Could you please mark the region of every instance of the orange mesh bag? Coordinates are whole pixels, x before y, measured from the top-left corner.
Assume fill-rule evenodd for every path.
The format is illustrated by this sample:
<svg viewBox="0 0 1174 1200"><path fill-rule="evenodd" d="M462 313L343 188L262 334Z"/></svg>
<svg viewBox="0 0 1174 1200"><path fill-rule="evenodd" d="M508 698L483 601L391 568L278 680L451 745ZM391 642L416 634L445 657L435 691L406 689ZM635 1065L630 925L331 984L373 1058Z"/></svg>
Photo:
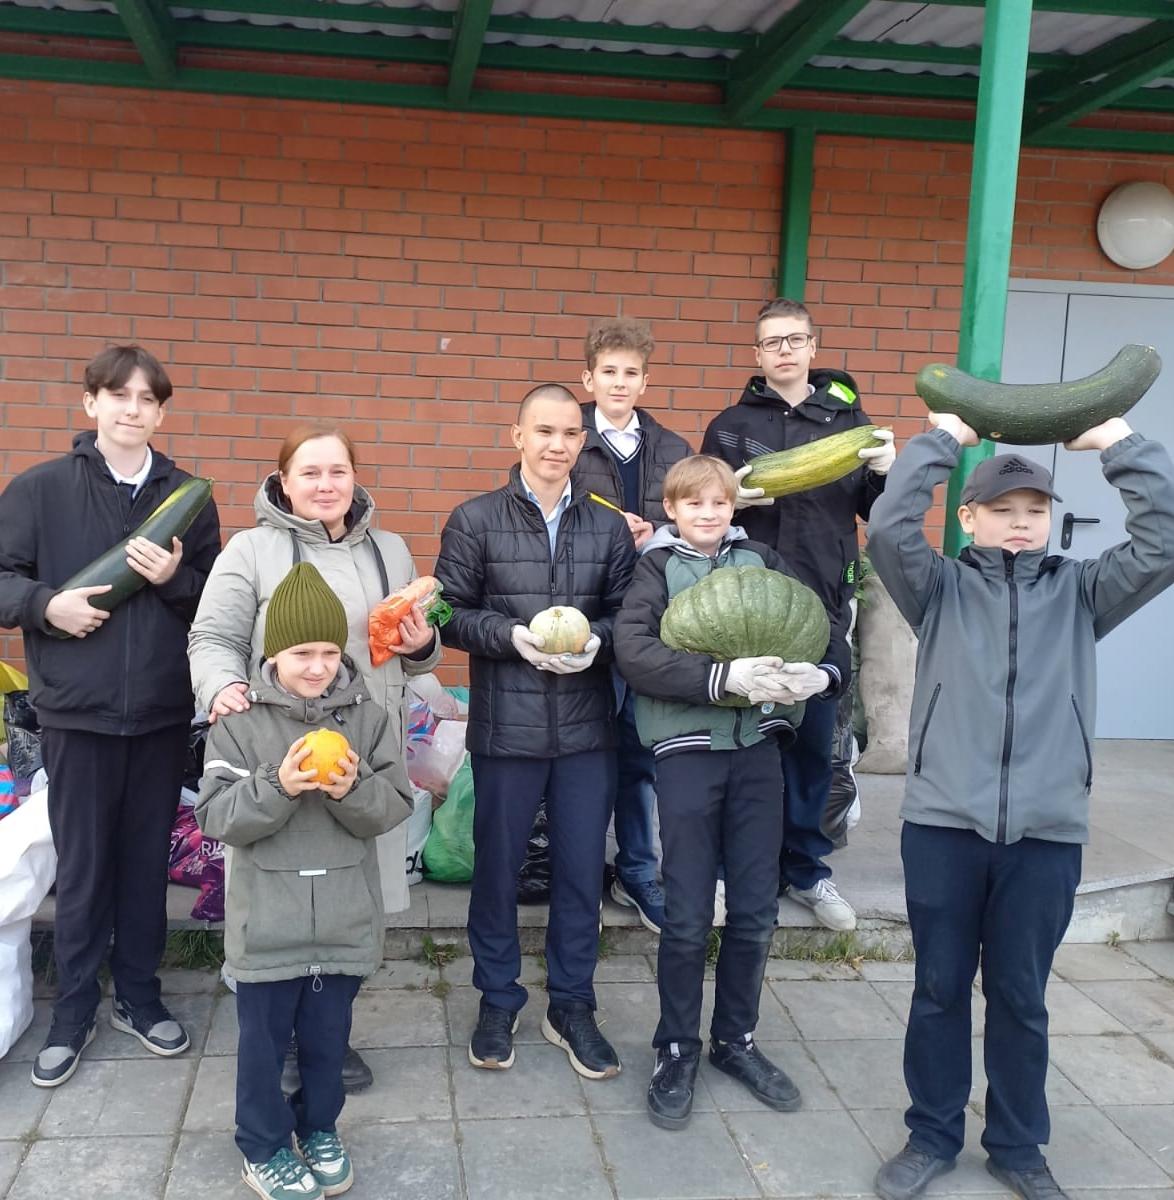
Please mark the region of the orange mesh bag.
<svg viewBox="0 0 1174 1200"><path fill-rule="evenodd" d="M376 605L369 615L369 648L373 665L381 666L394 655L401 652L402 640L400 632L400 624L413 605L419 604L429 625L436 626L445 624L452 615L452 609L442 597L443 586L433 576L422 576L387 597Z"/></svg>

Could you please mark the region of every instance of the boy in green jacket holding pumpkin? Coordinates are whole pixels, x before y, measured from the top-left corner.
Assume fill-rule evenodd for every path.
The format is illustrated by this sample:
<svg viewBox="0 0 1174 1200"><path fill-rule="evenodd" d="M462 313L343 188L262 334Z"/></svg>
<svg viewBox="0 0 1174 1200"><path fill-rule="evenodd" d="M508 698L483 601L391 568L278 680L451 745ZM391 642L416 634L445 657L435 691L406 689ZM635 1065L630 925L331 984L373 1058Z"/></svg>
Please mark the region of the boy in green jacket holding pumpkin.
<svg viewBox="0 0 1174 1200"><path fill-rule="evenodd" d="M665 890L665 918L657 957L661 1016L653 1041L657 1059L646 1099L652 1123L667 1129L682 1129L689 1120L701 1051L700 1026L703 976L719 862L725 867L727 914L718 960L709 1059L767 1105L783 1112L800 1107L799 1089L754 1044L759 998L777 912L780 849L783 833L783 780L779 746L793 743L804 700L837 693L849 669L846 643L837 637L826 649L840 661L786 662L777 656L718 657L672 649L661 638L661 622L671 599L721 569L755 567L792 575L778 553L731 527L737 488L733 471L719 459L696 455L675 464L664 479L664 505L671 522L646 542L615 626L615 653L620 671L637 694L636 719L641 739L656 754ZM795 603L821 630L818 641L827 640L828 622L820 600L805 589ZM730 572L731 604L740 600L739 579ZM743 624L742 611L730 611L731 630ZM803 588L790 578L779 588Z"/></svg>
<svg viewBox="0 0 1174 1200"><path fill-rule="evenodd" d="M265 617L264 664L250 683L248 710L221 718L210 730L196 815L204 832L235 848L226 901L225 954L236 981L239 1035L236 1098L237 1144L244 1156L242 1179L257 1195L283 1200L307 1200L344 1193L354 1182L350 1159L335 1129L343 1103L342 1067L350 1032L352 1004L363 976L374 973L382 959L383 905L375 838L405 820L412 810L411 791L386 712L369 699L357 669L343 653L349 634L345 609L312 563L296 564L274 591ZM301 1086L287 1102L280 1080L286 1051L295 1033ZM331 732L346 739L319 753L313 735Z"/></svg>

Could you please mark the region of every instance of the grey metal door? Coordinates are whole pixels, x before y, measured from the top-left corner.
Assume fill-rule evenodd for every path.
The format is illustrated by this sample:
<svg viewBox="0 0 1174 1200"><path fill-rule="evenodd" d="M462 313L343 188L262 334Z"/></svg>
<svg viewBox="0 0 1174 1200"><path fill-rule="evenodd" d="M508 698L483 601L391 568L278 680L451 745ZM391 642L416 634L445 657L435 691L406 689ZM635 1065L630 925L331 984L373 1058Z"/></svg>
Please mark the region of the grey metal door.
<svg viewBox="0 0 1174 1200"><path fill-rule="evenodd" d="M1174 448L1174 297L1016 290L1009 294L1003 378L1012 383L1078 378L1099 369L1127 342L1156 346L1166 366L1156 384L1126 418L1135 430ZM1098 653L1098 714L1095 736L1103 738L1174 739L1174 703L1170 698L1174 667L1174 589L1169 589L1100 642ZM1124 507L1116 491L1104 481L1098 453L1074 453L1055 446L1022 449L1051 467L1062 502L1055 505L1050 551L1083 558L1093 557L1125 539ZM1060 548L1065 513L1094 522L1073 524L1069 548Z"/></svg>

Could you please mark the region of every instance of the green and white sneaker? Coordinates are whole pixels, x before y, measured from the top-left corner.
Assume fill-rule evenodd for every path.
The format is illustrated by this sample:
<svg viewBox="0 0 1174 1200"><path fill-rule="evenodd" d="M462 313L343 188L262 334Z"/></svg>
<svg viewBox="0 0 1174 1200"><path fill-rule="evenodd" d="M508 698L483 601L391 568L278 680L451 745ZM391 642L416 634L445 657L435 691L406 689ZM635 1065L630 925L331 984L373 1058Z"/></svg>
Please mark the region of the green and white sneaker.
<svg viewBox="0 0 1174 1200"><path fill-rule="evenodd" d="M295 1136L295 1144L305 1163L326 1197L339 1195L349 1190L354 1182L353 1170L350 1158L337 1132L331 1131L315 1131L304 1140Z"/></svg>
<svg viewBox="0 0 1174 1200"><path fill-rule="evenodd" d="M323 1193L321 1187L308 1167L288 1148L279 1149L266 1163L255 1163L245 1160L241 1178L247 1186L260 1196L277 1200L319 1200Z"/></svg>

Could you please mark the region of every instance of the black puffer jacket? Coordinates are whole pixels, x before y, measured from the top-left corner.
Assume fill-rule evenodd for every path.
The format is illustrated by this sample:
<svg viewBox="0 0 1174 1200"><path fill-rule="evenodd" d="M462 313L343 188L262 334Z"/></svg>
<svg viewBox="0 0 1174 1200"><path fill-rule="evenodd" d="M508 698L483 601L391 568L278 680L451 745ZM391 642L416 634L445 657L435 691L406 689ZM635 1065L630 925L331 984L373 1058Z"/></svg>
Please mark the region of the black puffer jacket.
<svg viewBox="0 0 1174 1200"><path fill-rule="evenodd" d="M884 478L862 467L842 479L820 488L777 499L773 505L742 508L736 518L749 537L777 549L797 576L818 593L831 613L839 613L845 626L847 607L859 578L857 518L867 519L873 503L884 489ZM737 470L759 454L794 448L870 422L859 402L855 381L846 373L833 370L813 370L808 378L816 392L793 408L767 387L764 376L751 377L739 402L716 416L707 428L701 452L721 457Z"/></svg>
<svg viewBox="0 0 1174 1200"><path fill-rule="evenodd" d="M50 635L45 620L45 606L64 582L130 533L190 475L154 450L150 474L125 516L115 482L96 447L96 434L88 431L75 437L71 454L34 467L12 480L0 497L0 626L18 626L23 630L34 704L43 725L128 737L191 721L193 702L187 657L187 635L204 585L221 545L215 502L209 502L183 537L183 559L173 579L158 587L147 585L117 607L99 629L84 638L59 639Z"/></svg>
<svg viewBox="0 0 1174 1200"><path fill-rule="evenodd" d="M684 438L663 426L645 409L637 408L640 426L644 434L644 444L640 460L640 488L641 504L636 514L658 526L667 522L668 518L663 507L663 481L669 469L678 461L693 454L691 448ZM623 509L623 490L621 476L614 457L596 426L596 403L591 402L581 405L586 441L575 466L573 477L584 491L594 493Z"/></svg>
<svg viewBox="0 0 1174 1200"><path fill-rule="evenodd" d="M444 644L469 652L471 681L468 745L471 752L501 757L542 758L613 748L616 742L613 690L609 668L612 657L612 628L637 557L625 520L574 487L572 502L562 516L553 557L541 512L527 497L516 465L507 486L458 505L445 525L435 571L454 614L441 633ZM556 675L538 670L519 656L509 637L515 624L527 624L541 610L559 604L573 605L586 615L602 644L592 666L578 674Z"/></svg>

